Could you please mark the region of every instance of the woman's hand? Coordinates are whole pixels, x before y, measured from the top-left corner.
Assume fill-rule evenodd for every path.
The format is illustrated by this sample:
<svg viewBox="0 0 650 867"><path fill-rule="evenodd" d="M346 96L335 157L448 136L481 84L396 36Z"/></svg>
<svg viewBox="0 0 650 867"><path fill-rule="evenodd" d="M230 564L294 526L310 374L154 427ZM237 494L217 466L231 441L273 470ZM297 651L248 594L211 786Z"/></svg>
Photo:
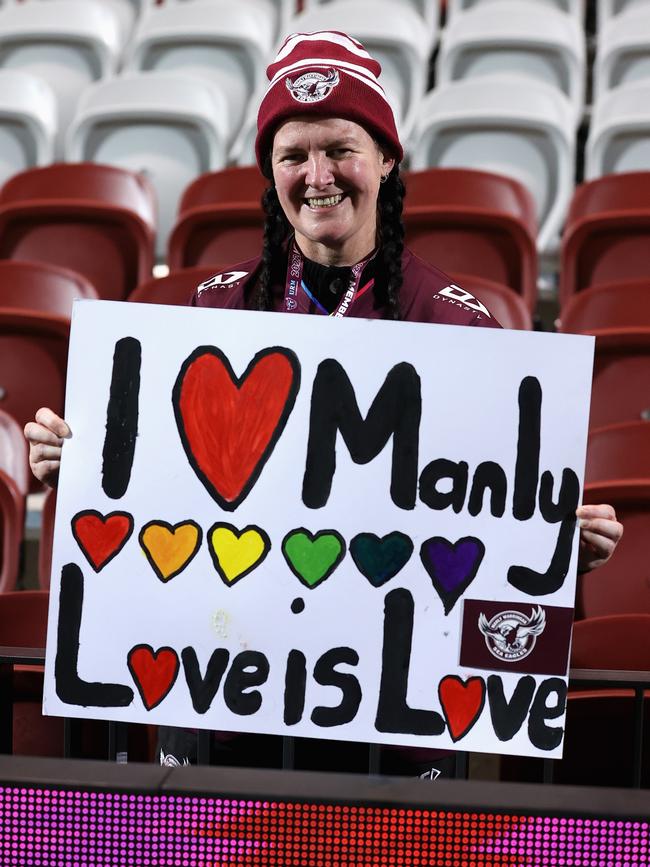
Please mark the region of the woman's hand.
<svg viewBox="0 0 650 867"><path fill-rule="evenodd" d="M57 484L63 440L71 436L71 432L65 421L48 408L42 408L37 411L34 422L27 423L24 430L24 434L29 444L29 462L31 470L38 480L54 488Z"/></svg>
<svg viewBox="0 0 650 867"><path fill-rule="evenodd" d="M582 572L589 571L608 562L623 534L623 525L617 521L615 510L611 505L582 505L576 511L576 515L579 520L580 534L578 569Z"/></svg>

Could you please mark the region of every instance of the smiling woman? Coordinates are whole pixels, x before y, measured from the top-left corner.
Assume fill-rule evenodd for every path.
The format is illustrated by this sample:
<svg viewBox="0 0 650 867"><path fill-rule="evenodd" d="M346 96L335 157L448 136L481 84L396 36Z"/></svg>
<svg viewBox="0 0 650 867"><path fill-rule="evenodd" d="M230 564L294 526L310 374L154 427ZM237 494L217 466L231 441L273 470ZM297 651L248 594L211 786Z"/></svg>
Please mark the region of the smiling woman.
<svg viewBox="0 0 650 867"><path fill-rule="evenodd" d="M379 80L381 66L357 41L343 33L327 32L289 35L267 72L270 82L258 113L257 161L269 184L262 201L266 217L262 255L215 275L197 288L191 303L199 307L269 310L339 317L349 316L499 328L499 324L481 301L454 284L443 272L417 258L404 245L404 229L401 217L404 191L398 168L403 155L392 111ZM49 409L41 409L24 430L30 445L30 466L42 483L56 484L63 441L72 434L66 423ZM608 561L623 531L611 506L588 506L577 509L581 522L580 568L584 571ZM386 751L381 768L386 772L411 773L433 781L452 763L425 751ZM318 750L311 748L306 764L331 770L367 767L365 748L351 756L350 745L323 742ZM186 764L196 756L196 734L164 728L161 732L160 761L166 765ZM227 763L274 764L267 741L235 737L227 747L223 736L219 742Z"/></svg>

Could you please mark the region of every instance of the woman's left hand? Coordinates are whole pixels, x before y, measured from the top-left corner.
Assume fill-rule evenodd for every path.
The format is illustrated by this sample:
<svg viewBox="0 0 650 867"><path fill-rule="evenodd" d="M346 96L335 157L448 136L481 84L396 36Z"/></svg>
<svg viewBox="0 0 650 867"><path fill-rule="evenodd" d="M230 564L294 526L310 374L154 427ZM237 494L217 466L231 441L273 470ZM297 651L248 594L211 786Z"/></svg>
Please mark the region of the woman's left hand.
<svg viewBox="0 0 650 867"><path fill-rule="evenodd" d="M576 511L576 515L579 520L580 534L578 569L582 572L589 571L608 562L623 534L623 525L617 521L615 510L611 505L582 505Z"/></svg>

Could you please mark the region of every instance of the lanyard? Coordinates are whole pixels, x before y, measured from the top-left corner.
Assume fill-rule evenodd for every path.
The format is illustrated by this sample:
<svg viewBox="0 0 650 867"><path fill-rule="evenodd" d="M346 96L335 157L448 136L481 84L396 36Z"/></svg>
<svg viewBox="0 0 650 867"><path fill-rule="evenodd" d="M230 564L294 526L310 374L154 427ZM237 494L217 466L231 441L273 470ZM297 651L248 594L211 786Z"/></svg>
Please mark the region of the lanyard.
<svg viewBox="0 0 650 867"><path fill-rule="evenodd" d="M303 280L303 256L294 241L290 249L284 297L284 311L294 313L309 313L312 302L319 313L340 318L346 315L353 302L374 285L374 277L363 286L359 287L361 275L366 265L374 257L374 253L352 267L350 281L337 308L330 314L310 291Z"/></svg>

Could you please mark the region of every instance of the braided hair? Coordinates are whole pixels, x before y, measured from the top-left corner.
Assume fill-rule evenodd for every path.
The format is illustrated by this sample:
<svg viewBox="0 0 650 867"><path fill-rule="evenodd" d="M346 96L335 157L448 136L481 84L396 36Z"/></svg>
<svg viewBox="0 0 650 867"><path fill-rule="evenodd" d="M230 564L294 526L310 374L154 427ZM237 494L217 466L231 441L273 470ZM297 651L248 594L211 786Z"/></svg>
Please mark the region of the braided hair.
<svg viewBox="0 0 650 867"><path fill-rule="evenodd" d="M378 255L378 266L373 290L376 306L386 306L389 319L401 319L400 302L400 291L403 280L401 262L404 243L404 227L401 219L405 189L397 163L380 186L378 200L378 239L380 247ZM270 310L272 306L271 289L273 268L284 255L284 246L291 231L291 227L280 205L273 179L269 157L264 165L264 174L271 183L262 196L262 206L265 216L261 268L253 300L253 308L259 310Z"/></svg>

